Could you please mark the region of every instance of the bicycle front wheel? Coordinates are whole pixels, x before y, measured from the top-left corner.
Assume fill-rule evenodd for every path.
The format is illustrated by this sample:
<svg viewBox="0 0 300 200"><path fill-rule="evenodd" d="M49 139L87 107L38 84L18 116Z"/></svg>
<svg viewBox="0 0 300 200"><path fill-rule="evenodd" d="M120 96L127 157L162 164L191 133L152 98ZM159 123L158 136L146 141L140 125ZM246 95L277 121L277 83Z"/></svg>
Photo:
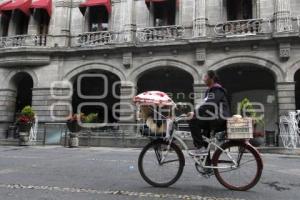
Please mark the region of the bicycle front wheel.
<svg viewBox="0 0 300 200"><path fill-rule="evenodd" d="M176 144L172 143L169 146L169 143L159 139L152 142L145 146L142 151L139 157L138 163L139 171L142 177L146 182L155 187L167 187L175 183L180 177L183 171L184 165L185 163L184 156L181 150Z"/></svg>
<svg viewBox="0 0 300 200"><path fill-rule="evenodd" d="M225 143L221 146L223 150L217 149L213 156L212 161L214 167L214 172L217 179L223 186L231 190L244 191L248 190L255 186L260 179L262 173L263 167L263 163L261 158L257 150L249 144L243 141L233 141Z"/></svg>

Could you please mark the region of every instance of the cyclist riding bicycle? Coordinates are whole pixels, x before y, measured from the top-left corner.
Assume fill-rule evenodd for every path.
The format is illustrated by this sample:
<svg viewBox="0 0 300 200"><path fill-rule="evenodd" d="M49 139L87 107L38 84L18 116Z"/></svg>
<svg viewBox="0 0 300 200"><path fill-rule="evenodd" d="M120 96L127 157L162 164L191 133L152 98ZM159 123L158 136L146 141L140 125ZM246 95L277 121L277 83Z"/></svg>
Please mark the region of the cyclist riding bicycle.
<svg viewBox="0 0 300 200"><path fill-rule="evenodd" d="M220 85L218 76L214 70L208 70L204 77L204 81L208 88L205 93L205 97L203 102L199 105L195 106L194 112L187 113L190 120L189 124L190 126L191 132L196 149L189 152L191 156L196 156L207 155L208 151L207 148L208 144L203 140L202 135L209 137L212 130L217 131L224 131L226 128L226 118L230 117L230 108L226 90Z"/></svg>

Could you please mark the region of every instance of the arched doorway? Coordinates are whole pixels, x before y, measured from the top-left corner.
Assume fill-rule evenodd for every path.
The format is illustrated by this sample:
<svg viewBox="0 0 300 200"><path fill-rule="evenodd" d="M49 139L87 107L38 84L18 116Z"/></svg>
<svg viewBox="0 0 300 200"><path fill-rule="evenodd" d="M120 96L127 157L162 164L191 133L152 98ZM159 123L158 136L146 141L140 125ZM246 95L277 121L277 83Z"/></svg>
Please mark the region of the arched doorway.
<svg viewBox="0 0 300 200"><path fill-rule="evenodd" d="M157 90L165 92L169 94L172 99L176 102L186 102L193 103L193 85L194 81L192 75L185 71L181 69L172 67L160 67L150 70L146 71L139 76L137 83L137 89L138 93L145 92L143 91Z"/></svg>
<svg viewBox="0 0 300 200"><path fill-rule="evenodd" d="M18 113L20 113L22 109L26 106L31 106L32 102L32 96L33 80L31 76L28 73L24 72L20 72L13 76L13 77L10 82L10 85L11 89L15 90L16 96L15 104L14 109L14 119Z"/></svg>
<svg viewBox="0 0 300 200"><path fill-rule="evenodd" d="M294 76L295 86L295 96L296 106L296 110L300 110L300 70L297 70Z"/></svg>
<svg viewBox="0 0 300 200"><path fill-rule="evenodd" d="M219 69L218 72L222 85L227 89L229 97L231 104L232 114L237 114L238 103L242 101L244 98L248 98L251 102L255 102L260 103L264 106L264 128L267 130L276 130L276 126L275 123L277 122L278 114L276 95L275 77L273 73L267 69L251 64L237 64L229 66Z"/></svg>
<svg viewBox="0 0 300 200"><path fill-rule="evenodd" d="M120 80L118 76L113 73L104 70L92 69L79 74L73 78L73 89L72 104L73 112L77 113L79 108L82 113L86 115L93 113L98 113L98 123L113 123L118 121L118 112L114 106L120 102L119 96L120 94ZM83 106L81 105L86 104Z"/></svg>

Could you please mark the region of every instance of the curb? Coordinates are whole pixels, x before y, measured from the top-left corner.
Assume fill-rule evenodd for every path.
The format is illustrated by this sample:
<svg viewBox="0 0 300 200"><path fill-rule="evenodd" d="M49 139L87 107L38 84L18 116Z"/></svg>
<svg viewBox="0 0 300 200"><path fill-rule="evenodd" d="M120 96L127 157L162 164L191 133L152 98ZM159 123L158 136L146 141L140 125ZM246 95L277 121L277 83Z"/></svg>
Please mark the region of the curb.
<svg viewBox="0 0 300 200"><path fill-rule="evenodd" d="M300 150L299 148L295 149L289 149L281 147L260 147L258 148L257 148L260 153L265 154L275 154L292 155L299 155L300 157Z"/></svg>
<svg viewBox="0 0 300 200"><path fill-rule="evenodd" d="M121 138L103 137L102 139L97 142L95 141L91 144L87 144L89 143L83 139L85 138L81 138L80 147L102 147L123 148L141 148L146 145L149 141L149 140L141 138ZM299 155L300 157L300 148L296 149L288 149L281 147L257 147L258 151L263 154L272 154L293 155ZM0 140L0 146L19 146L18 144L18 140ZM41 142L37 142L36 144L31 146L38 146L43 147L52 146L54 145L48 145L44 146ZM186 142L190 145L192 145L191 141L187 140ZM57 145L63 147L63 145Z"/></svg>

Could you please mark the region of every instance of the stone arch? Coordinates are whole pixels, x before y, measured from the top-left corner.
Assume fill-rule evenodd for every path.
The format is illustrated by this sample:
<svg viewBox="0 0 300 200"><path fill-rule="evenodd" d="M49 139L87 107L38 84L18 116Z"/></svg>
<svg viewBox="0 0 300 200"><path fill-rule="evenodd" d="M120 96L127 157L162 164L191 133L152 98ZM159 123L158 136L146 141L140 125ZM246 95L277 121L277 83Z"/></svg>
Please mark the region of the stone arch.
<svg viewBox="0 0 300 200"><path fill-rule="evenodd" d="M287 69L286 80L288 82L294 82L294 77L297 71L300 70L300 60L299 60L296 62Z"/></svg>
<svg viewBox="0 0 300 200"><path fill-rule="evenodd" d="M124 73L118 68L112 65L110 65L102 63L89 63L77 67L66 74L63 78L63 80L67 80L71 81L79 74L85 71L92 70L101 70L110 72L118 76L121 81L126 81L126 77Z"/></svg>
<svg viewBox="0 0 300 200"><path fill-rule="evenodd" d="M225 67L237 64L252 64L260 67L265 68L269 70L273 73L274 77L277 82L283 82L284 80L285 73L283 71L278 65L268 60L261 58L257 57L245 56L240 56L236 57L232 57L224 59L215 63L211 66L208 68L211 70L218 70Z"/></svg>
<svg viewBox="0 0 300 200"><path fill-rule="evenodd" d="M180 61L168 59L164 59L160 60L157 60L146 63L143 64L136 68L132 71L131 72L128 77L128 80L133 81L135 84L139 78L140 77L146 72L152 69L163 67L167 66L173 68L177 68L185 71L190 74L193 78L194 79L194 83L197 84L201 82L201 77L196 67L190 65Z"/></svg>
<svg viewBox="0 0 300 200"><path fill-rule="evenodd" d="M12 80L15 76L16 75L20 73L25 73L27 74L32 78L33 82L33 86L34 88L38 86L38 78L35 72L31 70L27 70L19 69L18 70L14 70L10 71L2 83L3 83L1 87L2 89L9 88L10 88L10 85Z"/></svg>
<svg viewBox="0 0 300 200"><path fill-rule="evenodd" d="M108 64L100 63L89 63L77 67L67 73L63 77L63 81L69 81L72 85L72 98L70 99L72 107L73 112L79 112L78 109L80 109L80 112L87 114L94 113L98 113L98 120L104 123L104 122L113 123L119 120L119 118L114 116L117 116L114 106L118 106L120 99L119 97L121 92L120 91L119 83L122 84L126 81L126 76L120 69ZM82 79L81 83L76 81L80 75L85 74L92 74L103 75L107 77L108 82L106 84L102 84L101 79L104 80L100 77L85 77L89 80ZM80 85L80 90L77 89ZM81 91L80 93L77 91Z"/></svg>

